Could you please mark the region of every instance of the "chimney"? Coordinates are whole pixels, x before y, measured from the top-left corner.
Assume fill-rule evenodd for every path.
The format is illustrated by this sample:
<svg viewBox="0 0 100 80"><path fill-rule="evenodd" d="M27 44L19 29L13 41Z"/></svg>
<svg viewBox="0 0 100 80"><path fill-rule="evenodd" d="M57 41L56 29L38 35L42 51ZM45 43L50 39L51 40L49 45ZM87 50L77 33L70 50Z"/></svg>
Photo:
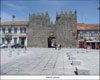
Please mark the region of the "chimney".
<svg viewBox="0 0 100 80"><path fill-rule="evenodd" d="M12 22L15 23L15 16L12 16Z"/></svg>

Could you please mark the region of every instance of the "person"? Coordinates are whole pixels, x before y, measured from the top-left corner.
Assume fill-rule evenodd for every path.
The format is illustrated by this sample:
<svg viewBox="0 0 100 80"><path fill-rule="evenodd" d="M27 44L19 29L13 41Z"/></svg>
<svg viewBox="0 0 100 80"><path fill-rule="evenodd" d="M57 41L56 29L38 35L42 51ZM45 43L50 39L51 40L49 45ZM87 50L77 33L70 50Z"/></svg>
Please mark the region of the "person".
<svg viewBox="0 0 100 80"><path fill-rule="evenodd" d="M56 50L56 43L54 43L54 47Z"/></svg>
<svg viewBox="0 0 100 80"><path fill-rule="evenodd" d="M60 51L61 49L61 43L60 45Z"/></svg>
<svg viewBox="0 0 100 80"><path fill-rule="evenodd" d="M54 48L54 44L53 41L51 45L52 47L53 48Z"/></svg>
<svg viewBox="0 0 100 80"><path fill-rule="evenodd" d="M57 42L55 45L55 49L57 49Z"/></svg>
<svg viewBox="0 0 100 80"><path fill-rule="evenodd" d="M26 52L27 49L27 45L26 42L24 46Z"/></svg>
<svg viewBox="0 0 100 80"><path fill-rule="evenodd" d="M57 48L58 46L58 51L60 48L60 44L58 42Z"/></svg>

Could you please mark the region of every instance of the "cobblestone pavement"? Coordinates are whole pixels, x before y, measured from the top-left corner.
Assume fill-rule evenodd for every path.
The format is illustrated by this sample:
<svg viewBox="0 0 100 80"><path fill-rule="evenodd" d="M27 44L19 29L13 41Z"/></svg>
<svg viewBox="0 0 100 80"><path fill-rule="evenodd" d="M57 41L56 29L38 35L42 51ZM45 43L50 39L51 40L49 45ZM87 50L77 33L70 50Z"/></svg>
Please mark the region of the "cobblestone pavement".
<svg viewBox="0 0 100 80"><path fill-rule="evenodd" d="M90 70L90 74L94 75L98 75L99 73L99 51L97 50L90 50L78 49L72 48L74 49L67 48L67 49L65 48L64 50L64 48L60 50L56 50L52 48L51 49L47 48L28 48L25 52L25 49L2 49L1 52L1 74L4 75L76 75L75 72L77 66L80 66L88 68ZM69 60L68 54L72 55L76 57L76 60L81 60L81 65L71 65L72 60Z"/></svg>

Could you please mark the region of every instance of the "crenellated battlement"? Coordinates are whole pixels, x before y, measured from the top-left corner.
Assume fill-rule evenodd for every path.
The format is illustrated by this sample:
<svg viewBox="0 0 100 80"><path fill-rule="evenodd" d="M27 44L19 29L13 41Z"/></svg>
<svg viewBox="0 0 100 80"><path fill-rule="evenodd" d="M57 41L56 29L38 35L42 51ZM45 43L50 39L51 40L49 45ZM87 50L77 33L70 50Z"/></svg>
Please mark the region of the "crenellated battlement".
<svg viewBox="0 0 100 80"><path fill-rule="evenodd" d="M70 9L69 14L66 10L65 12L61 11L60 11L59 15L56 11L56 16L60 16L60 17L64 16L65 17L70 16L74 15L73 16L75 15L75 17L77 13L76 9L73 14L71 10Z"/></svg>
<svg viewBox="0 0 100 80"><path fill-rule="evenodd" d="M29 19L30 21L34 20L41 19L45 20L46 19L50 20L48 12L42 13L44 12L40 13L38 11L35 15L35 13L31 14L29 14Z"/></svg>
<svg viewBox="0 0 100 80"><path fill-rule="evenodd" d="M42 13L44 12L41 13L37 12L37 14L33 13L34 14L29 14L30 17L36 17L41 16L39 17L46 16L44 17L49 16L48 14L48 12Z"/></svg>
<svg viewBox="0 0 100 80"><path fill-rule="evenodd" d="M65 11L66 12L60 11L59 15L56 11L56 19L55 23L62 23L63 22L69 19L76 20L77 19L77 15L76 17L77 13L76 9L73 13L71 10L69 12ZM59 22L59 21L60 21L61 22Z"/></svg>
<svg viewBox="0 0 100 80"><path fill-rule="evenodd" d="M56 12L56 21L55 22L59 20L60 19L62 21L61 19L65 19L64 20L69 18L72 19L70 18L76 19L77 15L76 17L77 13L76 9L73 13L70 9L69 13L68 11L62 12L64 11L60 11L60 13ZM29 14L29 20L32 21L33 19L33 21L37 20L37 19L41 21L41 22L45 20L46 21L50 21L50 18L47 10L45 13L41 12L42 13L36 12L38 13Z"/></svg>

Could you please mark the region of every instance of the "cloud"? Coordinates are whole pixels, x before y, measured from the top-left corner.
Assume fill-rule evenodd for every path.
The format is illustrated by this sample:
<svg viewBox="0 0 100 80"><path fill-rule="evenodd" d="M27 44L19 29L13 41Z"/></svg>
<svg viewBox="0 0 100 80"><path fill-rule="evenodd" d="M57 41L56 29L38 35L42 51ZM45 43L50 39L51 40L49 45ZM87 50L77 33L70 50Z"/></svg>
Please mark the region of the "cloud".
<svg viewBox="0 0 100 80"><path fill-rule="evenodd" d="M5 6L7 6L12 9L14 10L18 10L29 9L27 7L20 5L12 3L7 2L6 1Z"/></svg>
<svg viewBox="0 0 100 80"><path fill-rule="evenodd" d="M11 14L1 11L0 15L1 19L1 22L12 21L12 14ZM16 17L16 21L23 20L25 19L23 18Z"/></svg>
<svg viewBox="0 0 100 80"><path fill-rule="evenodd" d="M11 15L5 12L1 12L0 16L1 18L1 22L10 21L12 17Z"/></svg>

